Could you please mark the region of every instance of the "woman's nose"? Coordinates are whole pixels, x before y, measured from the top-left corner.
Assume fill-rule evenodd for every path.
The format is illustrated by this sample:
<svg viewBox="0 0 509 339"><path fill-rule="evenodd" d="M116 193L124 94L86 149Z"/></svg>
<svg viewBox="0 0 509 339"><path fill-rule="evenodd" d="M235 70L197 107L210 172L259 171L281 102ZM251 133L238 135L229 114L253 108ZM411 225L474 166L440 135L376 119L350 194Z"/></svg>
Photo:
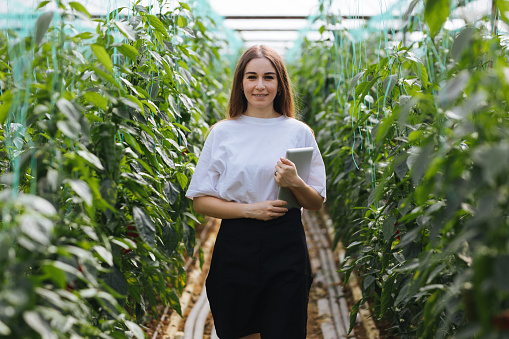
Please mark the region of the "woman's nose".
<svg viewBox="0 0 509 339"><path fill-rule="evenodd" d="M256 85L256 88L261 89L263 89L265 86L262 80L259 80Z"/></svg>

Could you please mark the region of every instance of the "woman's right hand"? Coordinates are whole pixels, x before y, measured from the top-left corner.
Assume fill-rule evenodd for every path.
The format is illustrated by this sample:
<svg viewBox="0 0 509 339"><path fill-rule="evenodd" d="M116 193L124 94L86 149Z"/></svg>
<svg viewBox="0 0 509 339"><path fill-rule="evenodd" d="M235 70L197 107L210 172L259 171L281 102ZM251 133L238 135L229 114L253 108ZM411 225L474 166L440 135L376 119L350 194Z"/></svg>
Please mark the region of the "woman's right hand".
<svg viewBox="0 0 509 339"><path fill-rule="evenodd" d="M284 215L288 210L285 206L288 202L281 200L276 200L272 201L264 201L256 203L246 204L246 217L266 221L270 220L275 219Z"/></svg>

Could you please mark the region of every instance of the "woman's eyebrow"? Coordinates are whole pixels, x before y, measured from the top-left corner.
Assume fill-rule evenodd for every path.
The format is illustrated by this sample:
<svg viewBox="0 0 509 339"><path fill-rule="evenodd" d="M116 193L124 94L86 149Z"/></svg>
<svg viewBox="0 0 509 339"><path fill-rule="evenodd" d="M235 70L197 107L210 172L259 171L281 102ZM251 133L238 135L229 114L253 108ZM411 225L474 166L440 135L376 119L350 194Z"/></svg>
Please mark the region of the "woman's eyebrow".
<svg viewBox="0 0 509 339"><path fill-rule="evenodd" d="M274 75L277 73L273 72L267 72L263 74L267 75ZM244 74L255 74L256 76L257 72L249 71Z"/></svg>

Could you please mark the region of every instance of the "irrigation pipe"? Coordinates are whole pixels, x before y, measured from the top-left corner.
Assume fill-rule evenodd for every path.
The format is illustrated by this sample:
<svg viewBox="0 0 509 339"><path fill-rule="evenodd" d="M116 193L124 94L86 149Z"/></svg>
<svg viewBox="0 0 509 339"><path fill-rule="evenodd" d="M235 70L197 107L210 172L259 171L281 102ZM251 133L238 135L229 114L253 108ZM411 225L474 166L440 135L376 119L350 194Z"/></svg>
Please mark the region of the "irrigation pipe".
<svg viewBox="0 0 509 339"><path fill-rule="evenodd" d="M200 311L196 320L196 323L194 327L194 332L193 339L203 339L203 337L206 321L210 312L210 305L208 301L208 299L206 299L202 306ZM205 288L202 289L205 291Z"/></svg>
<svg viewBox="0 0 509 339"><path fill-rule="evenodd" d="M366 333L366 336L370 339L380 339L380 333L373 319L369 310L369 304L366 302L359 307L359 315L362 322L362 325ZM355 272L352 272L348 281L347 285L352 294L354 301L358 300L362 298L362 292ZM320 219L327 228L329 235L334 235L334 228L332 220L326 212L322 210L319 214ZM344 262L345 256L345 251L340 242L335 251L340 263ZM349 316L345 318L347 325L349 322Z"/></svg>
<svg viewBox="0 0 509 339"><path fill-rule="evenodd" d="M216 332L215 327L214 325L212 329L211 339L219 339L219 338Z"/></svg>
<svg viewBox="0 0 509 339"><path fill-rule="evenodd" d="M187 271L193 262L193 258L197 257L200 246L204 246L205 262L208 255L208 248L213 246L215 239L209 234L211 230L219 221L213 218L208 218L207 222L201 233L200 237L197 241L194 252L193 257L188 258L183 268ZM180 302L183 315L186 311L191 299L193 286L192 281L197 281L200 276L200 270L198 266L188 274L187 285L182 295ZM182 318L175 311L170 317L169 323L167 328L162 331L164 331L163 338L169 338L174 339L175 336L178 329L178 324ZM168 305L164 311L162 316L154 333L151 339L156 339L159 333L162 329L162 325L168 314L170 308Z"/></svg>
<svg viewBox="0 0 509 339"><path fill-rule="evenodd" d="M318 225L319 221L314 215L306 211L303 216L309 230L309 232L317 248L321 264L321 276L324 280L324 284L327 290L328 297L325 302L319 300L319 310L323 313L325 309L330 310L331 316L333 322L323 322L321 326L324 338L348 338L347 332L348 330L343 320L345 316L344 309L338 302L339 298L344 296L341 290L340 294L336 287L340 287L341 280L339 279L339 275L333 273L337 270L328 241ZM348 316L348 308L347 313Z"/></svg>
<svg viewBox="0 0 509 339"><path fill-rule="evenodd" d="M194 339L198 338L194 334L195 330L195 326L197 323L197 319L203 306L206 302L208 305L206 292L205 288L203 288L200 296L190 312L186 321L184 329L184 339ZM198 339L202 339L199 336ZM202 332L203 335L203 329ZM203 308L206 309L208 308Z"/></svg>

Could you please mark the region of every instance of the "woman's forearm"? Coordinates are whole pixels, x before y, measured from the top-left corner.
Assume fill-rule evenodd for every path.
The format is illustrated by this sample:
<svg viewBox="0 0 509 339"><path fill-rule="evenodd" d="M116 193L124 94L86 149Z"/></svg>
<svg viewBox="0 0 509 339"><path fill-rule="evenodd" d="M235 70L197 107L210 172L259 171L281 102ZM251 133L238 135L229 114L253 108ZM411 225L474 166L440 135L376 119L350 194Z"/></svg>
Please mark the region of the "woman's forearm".
<svg viewBox="0 0 509 339"><path fill-rule="evenodd" d="M193 205L194 209L197 213L221 219L245 218L246 216L245 208L244 204L233 202L226 201L212 196L202 196L193 198Z"/></svg>
<svg viewBox="0 0 509 339"><path fill-rule="evenodd" d="M286 158L280 158L275 168L274 178L279 186L288 188L292 191L300 205L305 209L317 211L323 206L324 199L314 188L306 184L303 179L299 177L295 164Z"/></svg>
<svg viewBox="0 0 509 339"><path fill-rule="evenodd" d="M301 179L301 183L298 185L290 188L295 196L297 200L304 209L316 211L322 207L324 199L314 188L308 185Z"/></svg>
<svg viewBox="0 0 509 339"><path fill-rule="evenodd" d="M262 220L270 220L282 216L288 211L286 207L284 207L287 203L281 200L265 201L247 204L245 203L230 202L211 196L203 196L193 198L193 207L197 213L217 218L223 219L246 218L250 218Z"/></svg>

